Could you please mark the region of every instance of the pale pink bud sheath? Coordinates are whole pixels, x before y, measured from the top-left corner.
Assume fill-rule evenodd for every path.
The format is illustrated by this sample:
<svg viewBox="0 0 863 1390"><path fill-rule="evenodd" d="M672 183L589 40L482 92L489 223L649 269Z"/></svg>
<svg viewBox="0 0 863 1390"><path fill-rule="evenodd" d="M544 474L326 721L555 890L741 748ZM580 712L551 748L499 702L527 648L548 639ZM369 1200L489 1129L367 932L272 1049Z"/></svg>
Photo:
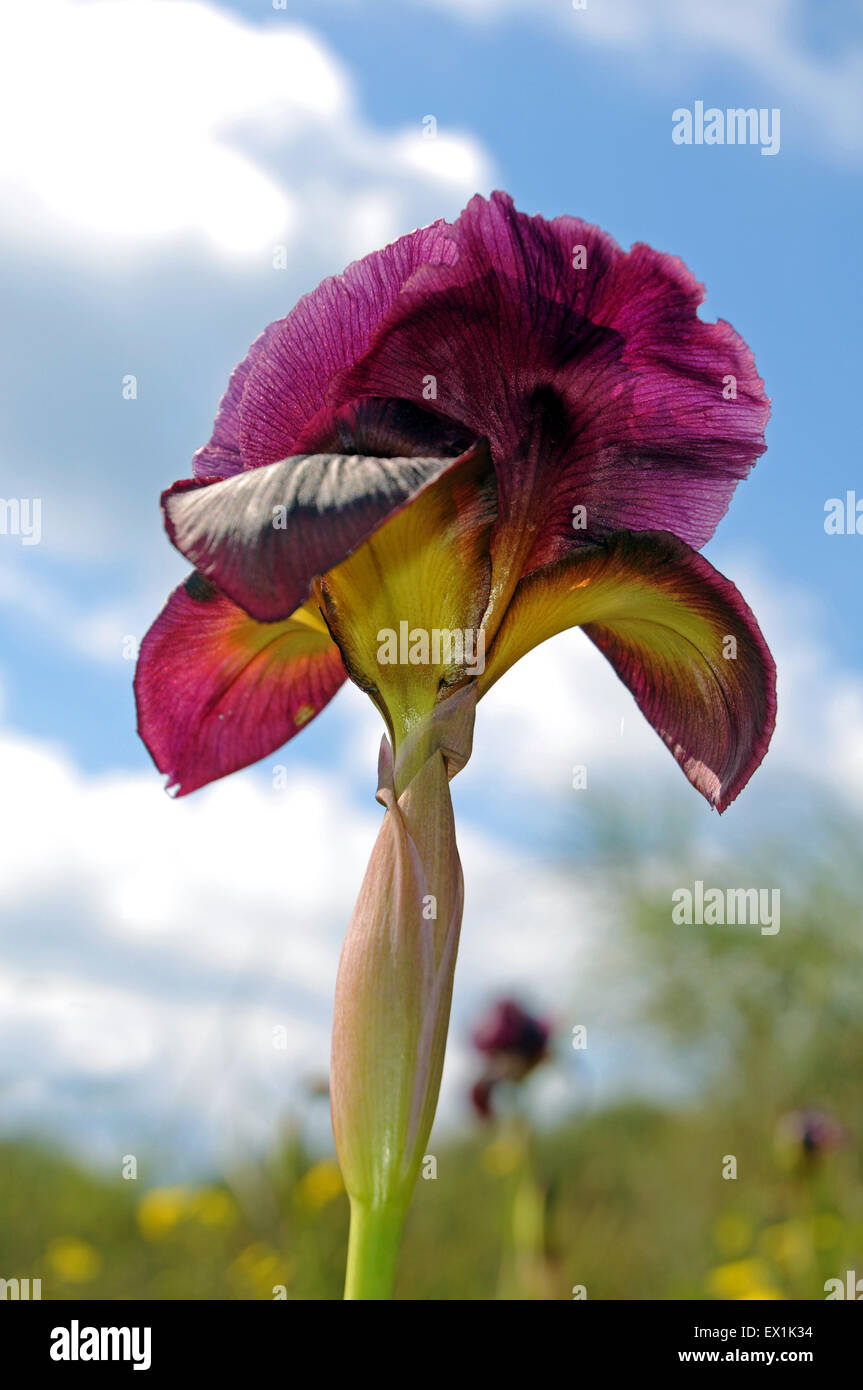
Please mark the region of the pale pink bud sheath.
<svg viewBox="0 0 863 1390"><path fill-rule="evenodd" d="M378 798L387 809L344 941L336 987L331 1075L331 1103L336 1147L353 1210L345 1297L389 1298L402 1225L426 1150L440 1088L463 903L463 885L448 781L468 757L476 688L470 685L443 702L417 738L404 745L395 769L388 739L382 740ZM421 756L419 742L428 754L411 776L410 768ZM405 775L411 778L398 796L395 788Z"/></svg>

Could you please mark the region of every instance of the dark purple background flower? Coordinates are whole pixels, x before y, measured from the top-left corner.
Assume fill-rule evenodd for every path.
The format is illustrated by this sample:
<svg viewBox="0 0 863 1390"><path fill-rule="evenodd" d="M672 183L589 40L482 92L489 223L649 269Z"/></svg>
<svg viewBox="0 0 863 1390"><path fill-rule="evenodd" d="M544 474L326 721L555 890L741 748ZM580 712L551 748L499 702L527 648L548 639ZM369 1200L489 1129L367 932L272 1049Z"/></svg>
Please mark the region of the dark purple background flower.
<svg viewBox="0 0 863 1390"><path fill-rule="evenodd" d="M529 1013L515 999L505 998L493 1004L473 1031L472 1043L485 1059L484 1073L472 1088L472 1101L479 1114L485 1117L491 1114L491 1094L499 1082L520 1082L547 1056L551 1029L547 1022Z"/></svg>

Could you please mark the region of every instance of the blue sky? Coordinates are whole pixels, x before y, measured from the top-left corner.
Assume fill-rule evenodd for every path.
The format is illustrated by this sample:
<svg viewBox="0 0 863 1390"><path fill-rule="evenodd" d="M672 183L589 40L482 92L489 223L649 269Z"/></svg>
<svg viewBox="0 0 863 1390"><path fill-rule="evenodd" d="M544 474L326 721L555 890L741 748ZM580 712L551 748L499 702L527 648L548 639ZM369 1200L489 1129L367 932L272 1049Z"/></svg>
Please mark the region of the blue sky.
<svg viewBox="0 0 863 1390"><path fill-rule="evenodd" d="M579 638L561 639L500 684L480 714L475 762L457 785L469 899L456 1024L493 988L515 983L562 1008L609 904L586 872L582 924L570 933L573 889L547 868L565 822L574 836L570 766L588 761L592 786L686 811L718 859L764 828L804 784L857 804L863 761L863 636L858 612L863 536L826 536L824 502L863 485L860 457L860 227L863 150L863 6L857 3L589 0L585 12L557 0L290 0L284 12L261 0L209 5L155 0L12 2L0 21L14 68L0 98L6 152L0 159L3 413L0 419L0 497L42 499L42 543L0 535L0 724L11 827L0 863L7 914L0 950L8 1006L0 1024L8 1123L40 1124L113 1154L123 1124L143 1132L166 1112L160 1079L176 1062L205 1094L222 1046L234 1051L223 1111L235 1120L244 1090L259 1097L249 1126L263 1135L289 1088L265 1050L270 1021L291 1018L290 1081L326 1064L328 1009L340 936L378 819L372 796L378 727L361 696L349 691L282 755L174 807L135 734L127 638L138 639L184 567L160 532L158 491L187 472L233 366L263 326L350 259L435 216L454 216L472 192L505 186L524 210L576 214L605 227L625 246L638 239L680 255L707 286L706 317L727 317L751 344L774 405L766 454L739 492L708 553L751 601L780 660L781 729L762 775L720 825L692 794L611 673ZM781 150L771 158L755 147L675 146L671 112L696 103L781 110ZM188 1121L208 1154L225 1115L211 1108ZM452 1088L467 1065L456 1028ZM273 766L290 769L286 792L273 795ZM542 915L528 950L520 921ZM123 377L136 375L137 399L122 399ZM286 247L287 269L273 269L273 246ZM437 118L438 139L423 139L425 116Z"/></svg>

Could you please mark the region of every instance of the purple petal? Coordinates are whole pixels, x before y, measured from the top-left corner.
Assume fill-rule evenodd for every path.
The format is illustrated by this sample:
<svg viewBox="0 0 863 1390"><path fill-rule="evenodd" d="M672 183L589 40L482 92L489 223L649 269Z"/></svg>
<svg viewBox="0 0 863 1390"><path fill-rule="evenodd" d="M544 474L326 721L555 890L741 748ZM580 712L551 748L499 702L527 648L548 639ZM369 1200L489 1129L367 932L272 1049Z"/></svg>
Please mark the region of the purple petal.
<svg viewBox="0 0 863 1390"><path fill-rule="evenodd" d="M204 482L225 479L242 471L243 463L240 448L239 423L239 408L248 375L260 355L280 327L284 320L269 325L252 344L246 356L233 370L226 390L219 405L212 435L209 443L196 451L193 461L194 478Z"/></svg>
<svg viewBox="0 0 863 1390"><path fill-rule="evenodd" d="M315 580L338 564L428 485L460 460L433 458L378 458L324 454L289 458L245 472L230 479L202 485L193 480L177 483L162 496L167 530L174 545L200 571L249 614L262 623L288 618L309 596Z"/></svg>
<svg viewBox="0 0 863 1390"><path fill-rule="evenodd" d="M331 376L358 359L410 276L424 263L452 263L457 253L446 223L441 221L412 233L350 265L342 275L329 278L302 299L286 317L270 324L235 370L219 408L213 437L195 456L194 473L198 479L225 478L245 468L258 467L307 450L295 447L299 434L323 405Z"/></svg>
<svg viewBox="0 0 863 1390"><path fill-rule="evenodd" d="M681 261L638 244L625 254L607 234L576 219L529 217L516 212L508 196L497 193L489 202L475 197L452 230L460 252L455 265L424 266L406 286L364 357L332 383L332 404L371 394L419 401L425 379L435 377L437 412L491 442L502 506L494 553L524 574L567 553L580 541L620 530L668 529L698 548L710 538L737 485L763 450L768 404L749 349L727 323L703 323L696 314L704 292ZM586 529L573 530L573 509L586 507ZM577 267L583 246L587 267Z"/></svg>
<svg viewBox="0 0 863 1390"><path fill-rule="evenodd" d="M274 752L297 733L327 704L347 677L338 651L316 610L302 611L283 624L258 624L199 575L193 574L171 597L143 641L135 678L139 732L160 771L168 776L170 786L181 796Z"/></svg>
<svg viewBox="0 0 863 1390"><path fill-rule="evenodd" d="M324 406L304 428L296 441L295 454L338 453L384 458L407 457L429 457L454 458L466 452L475 441L475 437L458 425L406 401L367 397L336 407Z"/></svg>
<svg viewBox="0 0 863 1390"><path fill-rule="evenodd" d="M534 572L521 582L493 645L480 685L481 695L523 654L556 633L578 624L605 655L691 782L721 813L737 797L765 755L776 720L775 665L754 617L734 585L695 551L670 533L617 533L601 546L585 545L565 559Z"/></svg>

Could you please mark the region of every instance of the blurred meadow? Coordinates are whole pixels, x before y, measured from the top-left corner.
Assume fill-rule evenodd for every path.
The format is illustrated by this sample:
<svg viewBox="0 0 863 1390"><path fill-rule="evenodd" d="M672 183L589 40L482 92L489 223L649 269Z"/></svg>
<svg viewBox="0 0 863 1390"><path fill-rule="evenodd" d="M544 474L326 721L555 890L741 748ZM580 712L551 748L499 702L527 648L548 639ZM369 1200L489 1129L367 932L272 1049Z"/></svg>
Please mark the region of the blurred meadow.
<svg viewBox="0 0 863 1390"><path fill-rule="evenodd" d="M752 927L672 926L668 899L645 855L639 857L620 819L600 830L593 854L605 854L609 884L617 885L619 938L601 1008L573 996L573 1018L591 1017L584 1053L559 1026L549 1054L521 1083L502 1084L490 1118L481 1121L465 1107L462 1127L431 1142L437 1174L420 1185L410 1214L397 1289L400 1299L569 1299L580 1285L589 1299L824 1299L826 1281L863 1268L863 1155L861 1151L863 944L858 926L863 885L858 825L828 826L803 844L782 906L781 931L768 938ZM84 1169L62 1155L25 1142L4 1144L0 1153L0 1271L42 1280L42 1298L175 1299L335 1299L340 1297L347 1231L347 1202L332 1154L310 1149L298 1116L286 1116L280 1141L266 1159L186 1185L154 1186ZM679 1062L678 1092L666 1101L592 1099L588 1079L591 1038L625 1014L631 1043ZM530 1098L541 1074L567 1077L560 1114L538 1116ZM750 878L758 883L777 848L766 843L750 853ZM726 1176L729 1156L736 1160L736 1178Z"/></svg>

